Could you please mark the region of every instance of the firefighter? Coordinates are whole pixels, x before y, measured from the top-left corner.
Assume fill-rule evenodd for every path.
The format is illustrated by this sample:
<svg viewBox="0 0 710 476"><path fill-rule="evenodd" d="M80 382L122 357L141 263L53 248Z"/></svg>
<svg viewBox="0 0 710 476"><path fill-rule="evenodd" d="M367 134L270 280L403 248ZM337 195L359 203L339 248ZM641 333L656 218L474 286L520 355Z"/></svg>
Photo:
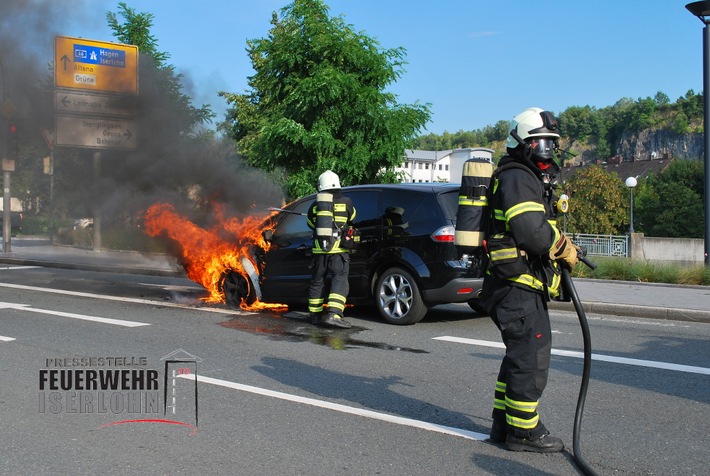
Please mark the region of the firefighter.
<svg viewBox="0 0 710 476"><path fill-rule="evenodd" d="M314 230L313 263L312 277L308 294L308 306L311 322L316 325L321 324L331 327L342 328L350 328L351 324L343 318L344 310L349 287L348 279L350 262L349 251L341 246L342 230L351 225L357 213L350 199L341 195L339 176L329 170L319 176L317 188L318 192L316 199L309 209L307 218L308 226ZM327 315L323 317L327 289L324 281L327 276L331 277L327 302Z"/></svg>
<svg viewBox="0 0 710 476"><path fill-rule="evenodd" d="M538 415L538 404L548 380L551 349L551 330L547 302L559 296L560 264L573 268L578 261L578 248L556 226L552 180L559 167L554 161L560 138L558 123L552 113L539 108L529 108L517 115L511 123L511 131L506 144L507 154L500 160L491 185L491 219L486 235L486 247L489 257L489 266L484 280L482 304L500 331L506 350L495 385L491 441L504 444L509 451L562 452L564 445L561 439L551 435Z"/></svg>

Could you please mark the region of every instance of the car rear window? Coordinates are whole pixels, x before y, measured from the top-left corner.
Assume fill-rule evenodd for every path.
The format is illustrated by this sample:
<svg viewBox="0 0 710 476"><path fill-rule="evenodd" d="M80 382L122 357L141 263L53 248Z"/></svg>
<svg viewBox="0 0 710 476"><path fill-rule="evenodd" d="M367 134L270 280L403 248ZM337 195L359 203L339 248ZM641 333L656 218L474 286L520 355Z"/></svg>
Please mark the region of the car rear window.
<svg viewBox="0 0 710 476"><path fill-rule="evenodd" d="M437 199L440 205L442 212L447 219L455 222L457 213L458 205L458 190L455 189L438 195Z"/></svg>

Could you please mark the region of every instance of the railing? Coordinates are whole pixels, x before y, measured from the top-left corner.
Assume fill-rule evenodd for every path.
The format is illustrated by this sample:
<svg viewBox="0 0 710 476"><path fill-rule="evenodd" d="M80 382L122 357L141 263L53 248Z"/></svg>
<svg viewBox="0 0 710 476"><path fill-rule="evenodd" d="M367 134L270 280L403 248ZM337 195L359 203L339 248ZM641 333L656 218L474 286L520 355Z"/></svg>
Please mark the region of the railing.
<svg viewBox="0 0 710 476"><path fill-rule="evenodd" d="M570 238L578 245L586 249L588 255L607 256L613 256L630 257L630 250L629 235L606 235L584 234L575 234Z"/></svg>

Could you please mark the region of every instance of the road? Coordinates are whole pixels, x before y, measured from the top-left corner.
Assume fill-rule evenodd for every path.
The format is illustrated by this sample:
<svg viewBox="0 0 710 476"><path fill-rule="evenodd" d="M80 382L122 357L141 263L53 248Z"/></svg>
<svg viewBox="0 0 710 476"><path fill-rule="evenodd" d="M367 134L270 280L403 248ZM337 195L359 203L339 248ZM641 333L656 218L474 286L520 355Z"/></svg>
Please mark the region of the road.
<svg viewBox="0 0 710 476"><path fill-rule="evenodd" d="M489 428L493 386L502 352L498 333L488 318L475 316L466 305L440 306L416 326L400 327L383 324L367 309L350 309L352 330L326 330L272 311L248 313L201 302L203 289L186 279L19 266L0 267L0 332L3 474L167 474L322 475L367 474L392 475L526 474L577 475L571 452L573 422L582 366L582 341L575 313L552 312L554 354L548 386L539 409L547 426L567 443L568 450L558 455L514 454L485 440ZM595 357L582 428L582 447L585 459L600 474L706 474L704 424L710 409L710 324L589 314ZM101 382L90 371L103 376L119 372L116 388L91 388Z"/></svg>

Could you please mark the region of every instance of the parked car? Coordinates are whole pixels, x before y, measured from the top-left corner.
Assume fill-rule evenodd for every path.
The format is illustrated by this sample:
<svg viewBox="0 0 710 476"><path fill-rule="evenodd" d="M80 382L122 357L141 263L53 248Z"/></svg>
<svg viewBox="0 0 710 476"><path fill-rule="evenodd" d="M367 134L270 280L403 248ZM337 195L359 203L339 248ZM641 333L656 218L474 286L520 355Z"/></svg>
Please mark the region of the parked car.
<svg viewBox="0 0 710 476"><path fill-rule="evenodd" d="M454 243L454 237L459 185L428 183L424 184L387 184L344 187L342 193L351 198L356 209L355 227L361 231L361 245L351 256L348 303L359 305L374 305L383 319L392 324L413 324L421 320L432 306L448 303L467 303L478 312L482 281L480 271L471 266L471 262L460 255ZM242 261L246 270L243 274L232 270L223 277L222 286L228 304L238 306L243 298L249 305L257 299L266 303L306 304L311 272L312 231L307 226L305 214L315 198L314 194L292 202L270 219L263 237L271 244L268 253L256 248L250 258Z"/></svg>
<svg viewBox="0 0 710 476"><path fill-rule="evenodd" d="M16 211L11 211L10 216L11 231L11 235L13 236L22 229L22 225L24 216L22 212ZM4 232L4 227L0 225L0 237ZM2 218L4 212L0 211L0 223L2 223Z"/></svg>

